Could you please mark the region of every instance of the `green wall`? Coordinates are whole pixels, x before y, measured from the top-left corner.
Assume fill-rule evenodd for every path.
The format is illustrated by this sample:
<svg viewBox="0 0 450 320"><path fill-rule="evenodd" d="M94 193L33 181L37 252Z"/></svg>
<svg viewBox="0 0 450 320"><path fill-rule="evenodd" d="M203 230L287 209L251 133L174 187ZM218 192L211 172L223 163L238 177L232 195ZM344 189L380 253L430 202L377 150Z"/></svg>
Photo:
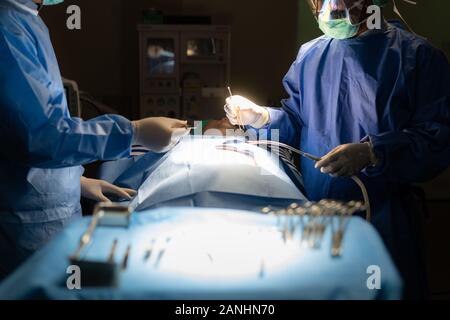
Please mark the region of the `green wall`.
<svg viewBox="0 0 450 320"><path fill-rule="evenodd" d="M298 38L299 44L303 44L321 35L322 34L318 27L317 22L313 16L309 6L306 0L299 0L298 7L299 5L299 14L298 21L299 25L298 32Z"/></svg>
<svg viewBox="0 0 450 320"><path fill-rule="evenodd" d="M402 1L396 0L398 7L403 16L414 31L418 34L426 38L439 48L445 51L448 57L450 57L450 20L447 13L450 11L450 1L446 0L419 0L417 6L407 4ZM386 9L386 15L388 18L397 17L392 10L392 5Z"/></svg>

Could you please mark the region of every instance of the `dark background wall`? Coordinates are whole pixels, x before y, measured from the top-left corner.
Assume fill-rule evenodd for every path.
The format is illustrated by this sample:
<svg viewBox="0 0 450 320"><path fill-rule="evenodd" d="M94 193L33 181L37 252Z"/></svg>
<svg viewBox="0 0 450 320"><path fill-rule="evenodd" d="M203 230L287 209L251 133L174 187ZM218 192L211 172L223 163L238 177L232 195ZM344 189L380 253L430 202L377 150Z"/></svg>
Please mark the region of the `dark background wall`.
<svg viewBox="0 0 450 320"><path fill-rule="evenodd" d="M142 8L157 8L169 14L212 15L214 23L232 25L232 85L235 93L247 96L261 104L276 104L284 95L281 80L295 57L299 46L321 34L305 0L283 0L279 2L254 0L80 0L76 1L66 1L64 5L42 10L42 14L49 27L63 75L78 82L82 90L87 91L128 117L132 117L137 114L138 90L139 85L137 24L141 22ZM425 225L426 231L431 286L435 293L450 291L450 242L448 229L450 225L450 171L424 186L427 192L430 214ZM397 1L402 12L414 30L450 55L450 24L447 15L450 10L450 1L438 0L420 0L418 7L406 5L401 1ZM70 31L65 27L67 6L73 3L82 8L82 31ZM387 8L386 15L393 18L392 8ZM450 297L450 294L441 294L434 297Z"/></svg>
<svg viewBox="0 0 450 320"><path fill-rule="evenodd" d="M281 80L295 57L299 46L297 38L297 27L298 9L296 0L283 0L283 6L274 6L271 1L246 0L245 1L231 0L224 1L220 0L135 0L131 1L120 0L66 1L64 5L51 8L44 8L42 15L49 26L62 73L67 78L76 80L82 89L107 102L126 116L133 117L137 110L139 80L138 59L138 35L136 26L141 23L142 9L155 7L169 14L183 14L212 15L214 24L231 24L233 33L232 40L232 62L231 83L235 92L252 98L261 104L278 101L284 95ZM66 7L72 3L79 5L82 10L82 31L70 31L65 27Z"/></svg>

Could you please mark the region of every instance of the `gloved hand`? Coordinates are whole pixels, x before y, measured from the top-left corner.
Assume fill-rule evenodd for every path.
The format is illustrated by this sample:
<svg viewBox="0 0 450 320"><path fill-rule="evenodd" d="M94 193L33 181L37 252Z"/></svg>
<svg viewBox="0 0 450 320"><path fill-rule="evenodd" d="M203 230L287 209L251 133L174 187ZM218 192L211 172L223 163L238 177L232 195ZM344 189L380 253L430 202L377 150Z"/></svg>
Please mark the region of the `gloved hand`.
<svg viewBox="0 0 450 320"><path fill-rule="evenodd" d="M168 151L176 145L179 140L190 133L190 129L187 128L187 121L183 121L179 120L160 117L162 118L148 118L136 121L133 122L135 135L134 136L134 143L142 145L157 153L163 153Z"/></svg>
<svg viewBox="0 0 450 320"><path fill-rule="evenodd" d="M117 187L103 180L89 179L81 176L81 193L82 197L96 201L101 202L112 202L106 195L110 195L129 200L138 193L135 190Z"/></svg>
<svg viewBox="0 0 450 320"><path fill-rule="evenodd" d="M371 143L358 143L356 144L348 144L339 146L333 150L320 161L316 163L315 167L323 173L329 174L334 177L348 177L358 175L362 170L371 165L376 165L377 161L372 149Z"/></svg>
<svg viewBox="0 0 450 320"><path fill-rule="evenodd" d="M241 96L236 96L226 98L226 104L224 108L226 112L228 118L233 125L249 125L257 129L264 127L265 125L269 123L270 119L269 113L267 109L263 107L257 105L251 101Z"/></svg>

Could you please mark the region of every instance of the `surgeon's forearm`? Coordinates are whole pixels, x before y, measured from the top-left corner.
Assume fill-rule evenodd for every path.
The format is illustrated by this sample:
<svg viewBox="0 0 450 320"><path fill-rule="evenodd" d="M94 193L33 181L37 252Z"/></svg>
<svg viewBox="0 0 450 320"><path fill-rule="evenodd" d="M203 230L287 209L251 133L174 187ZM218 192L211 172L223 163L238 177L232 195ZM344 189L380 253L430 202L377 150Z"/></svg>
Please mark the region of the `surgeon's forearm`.
<svg viewBox="0 0 450 320"><path fill-rule="evenodd" d="M49 122L45 127L39 129L26 143L28 146L27 164L33 167L44 168L61 168L81 165L100 160L114 160L129 156L131 148L133 136L133 128L130 121L122 117L107 115L88 121L83 121L80 119L61 119L56 126Z"/></svg>
<svg viewBox="0 0 450 320"><path fill-rule="evenodd" d="M287 110L280 108L268 108L269 122L264 129L268 130L267 134L269 140L278 140L283 143L287 144L294 147L298 147L300 143L301 128L298 122L293 114Z"/></svg>
<svg viewBox="0 0 450 320"><path fill-rule="evenodd" d="M384 176L389 180L401 183L417 183L426 181L433 178L445 170L450 165L450 147L448 143L448 137L444 138L446 134L450 134L450 128L441 128L441 137L434 136L433 139L431 133L427 136L424 131L417 131L413 129L407 130L403 132L391 132L369 137L370 138L377 161L375 166L367 168L366 173L370 176Z"/></svg>

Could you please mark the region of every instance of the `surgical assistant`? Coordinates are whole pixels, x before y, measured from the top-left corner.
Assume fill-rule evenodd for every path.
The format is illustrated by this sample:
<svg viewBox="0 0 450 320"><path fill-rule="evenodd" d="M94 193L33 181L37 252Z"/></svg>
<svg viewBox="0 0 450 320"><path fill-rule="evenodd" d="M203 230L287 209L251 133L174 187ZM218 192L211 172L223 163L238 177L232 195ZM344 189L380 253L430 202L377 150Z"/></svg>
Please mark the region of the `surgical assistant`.
<svg viewBox="0 0 450 320"><path fill-rule="evenodd" d="M157 152L164 152L173 142L173 132L186 131L186 122L162 118L151 118L133 122L116 115L107 115L88 121L69 116L65 94L58 65L47 28L39 16L38 9L41 5L57 4L63 1L37 0L0 0L0 113L2 117L0 124L0 135L2 143L0 162L0 280L36 250L43 245L73 219L81 216L80 197L80 183L83 172L81 165L100 160L112 160L129 156L132 143L142 144ZM84 184L87 188L84 193L102 198L102 191L115 190L112 186L84 179Z"/></svg>
<svg viewBox="0 0 450 320"><path fill-rule="evenodd" d="M290 97L282 102L282 109L261 107L238 95L228 100L225 109L232 124L242 123L257 129L279 129L281 142L297 147L305 152L325 158L317 164L307 159L301 159L301 166L308 198L312 200L331 198L346 200L361 199L361 192L348 176L358 174L368 188L374 214L372 221L385 241L405 281L406 298L420 298L425 289L424 264L420 251L417 227L420 210L412 184L432 179L450 166L450 67L445 55L423 39L407 31L399 24L385 22L381 29L369 30L360 22L357 29L349 14L347 4L362 1L309 1L324 35L302 46L295 61L284 79L284 86ZM333 23L325 15L336 8L340 21ZM322 4L330 6L317 8Z"/></svg>

